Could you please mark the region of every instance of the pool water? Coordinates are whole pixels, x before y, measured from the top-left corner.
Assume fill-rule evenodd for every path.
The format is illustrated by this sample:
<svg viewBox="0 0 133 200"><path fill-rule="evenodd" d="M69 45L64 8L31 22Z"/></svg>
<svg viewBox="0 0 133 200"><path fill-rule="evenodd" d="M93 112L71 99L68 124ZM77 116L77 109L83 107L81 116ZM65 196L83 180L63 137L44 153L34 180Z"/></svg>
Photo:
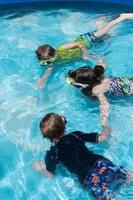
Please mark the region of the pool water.
<svg viewBox="0 0 133 200"><path fill-rule="evenodd" d="M36 84L38 78L42 75L44 68L39 65L34 52L38 46L44 43L49 43L55 47L61 43L72 41L79 34L88 31L96 30L95 21L102 16L106 15L108 21L123 12L128 12L132 9L128 7L98 6L97 7L92 4L78 5L61 5L31 4L21 5L1 7L0 12L0 83L0 131L0 200L76 200L87 199L92 200L93 198L87 191L83 190L74 176L69 174L67 170L61 167L57 168L57 176L50 180L35 171L32 167L32 162L36 160L43 160L46 152L50 145L48 141L42 139L38 126L40 120L46 113L55 112L66 116L68 122L67 127L67 131L80 130L88 132L95 131L101 132L99 113L98 101L93 101L83 96L80 91L66 84L66 76L68 71L89 63L82 61L71 63L63 64L54 68L53 72L46 84L42 89L38 89ZM112 129L112 134L108 141L97 145L88 145L88 147L98 153L102 154L110 159L118 165L123 165L129 170L133 170L133 97L126 97L122 98L110 98L111 110L110 122ZM133 22L129 21L117 26L111 31L107 40L96 45L92 50L100 56L105 56L108 67L106 73L107 76L133 76L133 51L132 47L133 41ZM133 200L133 186L121 188L117 195L118 199L123 200L128 199Z"/></svg>

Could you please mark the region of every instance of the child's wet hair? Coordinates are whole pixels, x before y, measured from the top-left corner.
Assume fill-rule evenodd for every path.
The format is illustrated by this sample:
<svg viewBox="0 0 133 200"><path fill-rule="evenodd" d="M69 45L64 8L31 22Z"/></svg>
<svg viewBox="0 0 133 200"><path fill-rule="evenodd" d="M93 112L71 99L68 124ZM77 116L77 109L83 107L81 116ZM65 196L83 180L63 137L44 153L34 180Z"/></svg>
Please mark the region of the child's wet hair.
<svg viewBox="0 0 133 200"><path fill-rule="evenodd" d="M94 71L94 74L97 79L99 79L103 78L104 72L104 67L100 65L96 65L93 71Z"/></svg>
<svg viewBox="0 0 133 200"><path fill-rule="evenodd" d="M79 68L74 71L68 73L68 76L74 80L76 82L74 83L79 83L85 85L83 84L87 84L89 85L85 87L87 88L82 88L82 92L86 95L90 95L89 96L93 93L92 92L93 87L101 83L102 80L104 76L104 67L100 65L96 65L94 68L94 69L90 67L84 66Z"/></svg>
<svg viewBox="0 0 133 200"><path fill-rule="evenodd" d="M39 48L35 51L38 59L41 60L46 60L51 58L55 56L56 54L56 50L54 48L47 44L44 44L44 45L37 47Z"/></svg>
<svg viewBox="0 0 133 200"><path fill-rule="evenodd" d="M62 136L64 135L65 130L65 126L67 122L66 121L65 117L59 115L55 113L50 113L46 115L45 115L43 119L41 120L40 125L40 129L44 138L47 138L53 142L54 139L58 139Z"/></svg>
<svg viewBox="0 0 133 200"><path fill-rule="evenodd" d="M93 69L89 67L84 66L86 67L81 67L74 71L68 73L69 77L73 79L74 79L75 82L78 83L86 84L89 83L89 78L90 80L93 76Z"/></svg>

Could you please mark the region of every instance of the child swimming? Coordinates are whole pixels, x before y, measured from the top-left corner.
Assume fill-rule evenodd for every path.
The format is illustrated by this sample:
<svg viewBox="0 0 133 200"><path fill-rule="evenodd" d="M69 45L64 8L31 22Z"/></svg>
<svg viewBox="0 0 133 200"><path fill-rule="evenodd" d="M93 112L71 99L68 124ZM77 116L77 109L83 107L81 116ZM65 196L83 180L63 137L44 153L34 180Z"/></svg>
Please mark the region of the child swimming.
<svg viewBox="0 0 133 200"><path fill-rule="evenodd" d="M101 123L103 127L107 127L108 125L109 109L110 105L107 99L108 94L109 95L117 96L124 95L128 95L133 94L133 77L104 77L105 66L103 60L99 60L99 65L97 65L93 68L85 66L86 67L81 67L77 69L74 71L68 73L68 77L67 81L68 83L80 88L83 93L84 94L91 97L97 97L100 103Z"/></svg>
<svg viewBox="0 0 133 200"><path fill-rule="evenodd" d="M40 80L39 78L39 85L43 85L44 83L47 79L50 74L51 74L52 68L55 65L63 62L81 59L81 58L85 59L89 59L89 56L87 52L87 49L90 49L93 43L97 41L97 39L103 36L109 32L115 25L123 21L128 20L132 20L133 18L133 13L128 13L130 14L122 14L117 18L113 20L108 23L102 28L99 30L98 31L85 33L77 37L75 41L74 42L61 45L58 47L56 49L47 44L45 44L39 47L38 48L36 51L37 58L39 59L41 65L45 65L47 68L44 74Z"/></svg>
<svg viewBox="0 0 133 200"><path fill-rule="evenodd" d="M84 133L80 131L75 131L65 136L64 134L66 127L66 118L57 114L53 113L49 113L41 120L40 125L40 129L42 133L43 137L49 139L54 145L51 146L50 150L47 151L45 158L45 163L41 162L35 162L34 165L35 169L39 171L44 173L48 176L55 174L57 165L60 164L64 165L70 172L75 174L78 178L81 184L87 189L93 192L94 196L99 200L114 200L114 189L117 188L123 184L133 182L133 174L128 172L122 167L118 167L112 163L109 159L101 155L96 154L91 151L85 146L85 142L96 143L104 141L110 133L110 129L105 129L101 134L95 133Z"/></svg>

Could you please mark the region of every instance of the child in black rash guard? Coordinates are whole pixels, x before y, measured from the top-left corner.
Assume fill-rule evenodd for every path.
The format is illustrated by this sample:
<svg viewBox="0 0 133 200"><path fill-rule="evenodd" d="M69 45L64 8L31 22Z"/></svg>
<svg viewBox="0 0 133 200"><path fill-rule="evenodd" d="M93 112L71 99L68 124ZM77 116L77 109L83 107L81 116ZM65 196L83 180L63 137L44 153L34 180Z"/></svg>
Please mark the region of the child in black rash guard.
<svg viewBox="0 0 133 200"><path fill-rule="evenodd" d="M114 199L114 189L123 184L127 182L133 182L133 174L126 171L123 167L119 167L115 166L112 162L103 156L96 154L91 151L85 146L85 142L97 143L105 140L110 133L110 129L105 129L101 134L95 133L84 133L79 131L75 131L67 135L64 135L66 125L66 121L65 117L59 115L54 113L49 113L42 119L40 123L40 127L43 137L48 139L55 144L47 151L45 158L45 164L42 162L35 162L34 167L39 171L44 171L46 176L51 176L55 173L57 164L62 164L72 173L76 174L79 180L83 186L87 189L91 190L95 196L99 200L109 200Z"/></svg>

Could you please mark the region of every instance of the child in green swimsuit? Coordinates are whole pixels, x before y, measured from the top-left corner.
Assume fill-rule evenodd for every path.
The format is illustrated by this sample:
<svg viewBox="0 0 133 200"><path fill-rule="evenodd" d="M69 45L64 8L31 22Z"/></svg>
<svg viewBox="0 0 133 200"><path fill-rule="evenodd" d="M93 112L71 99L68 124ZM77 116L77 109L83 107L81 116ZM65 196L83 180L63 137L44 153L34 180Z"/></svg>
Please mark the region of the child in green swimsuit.
<svg viewBox="0 0 133 200"><path fill-rule="evenodd" d="M123 21L133 19L133 13L129 13L131 14L122 14L117 18L113 20L108 23L102 28L99 30L95 32L91 32L85 33L77 37L75 41L74 42L61 45L55 49L49 45L47 44L45 44L41 46L36 50L36 54L39 60L41 65L46 65L47 67L47 69L42 77L39 81L39 85L43 85L46 80L51 73L52 69L53 66L60 63L69 61L73 60L77 60L81 58L86 59L90 58L89 57L89 55L87 53L87 49L91 48L92 43L94 42L99 38L103 36L109 32L115 25Z"/></svg>

